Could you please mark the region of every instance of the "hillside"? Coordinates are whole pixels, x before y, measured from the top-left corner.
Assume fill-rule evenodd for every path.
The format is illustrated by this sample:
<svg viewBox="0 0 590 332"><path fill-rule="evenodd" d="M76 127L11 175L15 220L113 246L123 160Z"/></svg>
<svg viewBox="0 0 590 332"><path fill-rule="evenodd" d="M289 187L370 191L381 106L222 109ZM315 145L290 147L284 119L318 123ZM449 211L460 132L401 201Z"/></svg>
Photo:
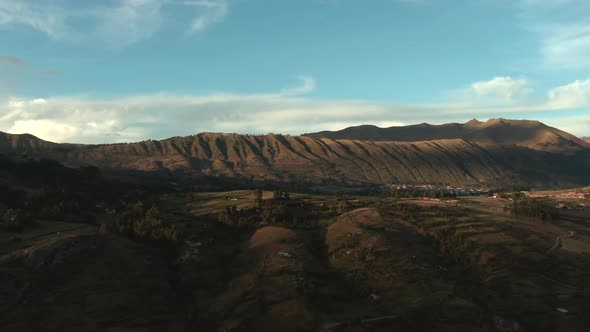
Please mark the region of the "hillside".
<svg viewBox="0 0 590 332"><path fill-rule="evenodd" d="M590 136L588 137L581 137L581 139L590 144Z"/></svg>
<svg viewBox="0 0 590 332"><path fill-rule="evenodd" d="M384 131L375 127L365 133L360 130L361 140L333 137L320 137L305 136L216 134L206 133L185 137L178 137L157 141L151 140L137 143L101 145L68 145L49 143L27 136L27 142L6 133L0 137L0 152L25 152L35 156L55 159L69 166L97 166L106 170L125 171L139 171L144 174L175 175L194 179L213 178L228 178L243 181L270 181L320 185L333 184L359 185L363 184L416 183L446 183L456 185L464 185L484 183L495 184L521 182L549 185L589 183L589 175L584 171L590 161L590 151L582 141L568 134L535 122L527 123L537 135L536 142L529 131L508 130L512 138L499 135L515 125L502 121L495 125L478 123L454 124L439 126L420 125L400 128L409 135L405 140L385 141ZM470 127L485 128L466 135L472 139L437 137L442 136L452 137L452 132L467 132ZM427 134L426 130L412 132L412 128L436 128L429 137L418 137ZM347 133L357 131L359 127L347 129ZM415 138L422 141L408 141ZM564 151L559 154L552 151Z"/></svg>
<svg viewBox="0 0 590 332"><path fill-rule="evenodd" d="M58 144L45 141L38 138L32 135L28 134L8 134L0 131L0 151L10 151L29 152L42 150L56 148Z"/></svg>
<svg viewBox="0 0 590 332"><path fill-rule="evenodd" d="M418 141L448 139L462 139L485 145L493 144L521 146L537 150L563 153L590 147L588 143L570 134L544 124L538 121L497 119L491 119L485 122L481 122L474 119L464 124L455 123L438 125L432 125L424 123L410 126L382 128L368 125L347 128L339 131L324 131L316 133L304 134L310 137L319 138L391 141Z"/></svg>

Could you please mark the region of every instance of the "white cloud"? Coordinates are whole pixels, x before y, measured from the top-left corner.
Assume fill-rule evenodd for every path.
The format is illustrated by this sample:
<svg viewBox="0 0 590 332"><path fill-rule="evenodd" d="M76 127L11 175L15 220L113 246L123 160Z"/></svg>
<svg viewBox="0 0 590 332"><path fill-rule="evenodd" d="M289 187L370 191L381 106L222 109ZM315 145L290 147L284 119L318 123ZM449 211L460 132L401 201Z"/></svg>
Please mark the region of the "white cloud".
<svg viewBox="0 0 590 332"><path fill-rule="evenodd" d="M203 7L204 12L195 18L190 25L189 29L187 30L189 34L192 34L200 32L204 30L208 27L223 20L228 13L229 7L227 1L221 0L223 1L196 1L191 3L195 5Z"/></svg>
<svg viewBox="0 0 590 332"><path fill-rule="evenodd" d="M588 126L584 127L575 117L565 118L558 115L565 109L580 113L589 118L583 108L589 106L590 81L578 81L550 90L546 97L523 104L517 102L496 104L470 99L462 101L444 101L437 103L395 104L353 100L314 100L303 95L315 90L315 80L311 77L302 77L299 87L281 90L275 93L251 94L175 95L161 93L123 97L107 100L89 97L53 97L41 99L12 98L0 102L0 130L15 133L29 132L42 138L60 142L89 143L124 142L163 138L209 131L248 133L260 133L277 132L287 134L298 134L323 130L335 130L355 125L368 124L387 126L425 122L434 123L463 122L475 117L480 119L517 116L522 117L537 117L542 116L553 119L549 124L569 129L576 135L589 135Z"/></svg>
<svg viewBox="0 0 590 332"><path fill-rule="evenodd" d="M579 137L590 136L590 114L581 114L583 115L565 116L539 119L546 124L559 129L578 136Z"/></svg>
<svg viewBox="0 0 590 332"><path fill-rule="evenodd" d="M551 108L560 109L572 109L586 107L590 107L590 79L588 80L578 80L569 84L551 89L548 94L548 104Z"/></svg>
<svg viewBox="0 0 590 332"><path fill-rule="evenodd" d="M191 33L197 33L211 25L219 22L228 14L229 4L227 0L211 0L191 1L169 0L126 0L82 2L70 0L52 1L24 0L19 1L9 0L0 0L0 25L11 26L25 26L44 33L53 40L81 43L106 45L117 48L126 46L148 38L159 30L164 21L162 10L166 6L178 8L194 13L194 17L191 22L186 22L187 30Z"/></svg>
<svg viewBox="0 0 590 332"><path fill-rule="evenodd" d="M300 80L302 84L299 86L295 88L287 89L283 89L280 94L283 96L291 96L302 95L307 94L313 92L316 88L316 82L314 78L310 76L300 76L299 79Z"/></svg>
<svg viewBox="0 0 590 332"><path fill-rule="evenodd" d="M527 96L534 91L533 90L528 80L523 78L517 79L506 76L504 77L494 77L493 79L486 81L480 81L472 83L469 89L470 93L477 97L481 97L491 99L498 101L510 102Z"/></svg>
<svg viewBox="0 0 590 332"><path fill-rule="evenodd" d="M520 3L522 23L526 29L536 34L539 39L539 54L541 58L541 64L544 69L557 70L573 70L590 68L590 22L587 15L590 11L590 3L586 0L521 0Z"/></svg>
<svg viewBox="0 0 590 332"><path fill-rule="evenodd" d="M570 24L563 23L559 24L551 24L542 26L536 29L545 36L542 40L541 53L544 60L544 66L553 69L581 69L590 67L590 32L590 23L578 23Z"/></svg>
<svg viewBox="0 0 590 332"><path fill-rule="evenodd" d="M19 120L15 121L13 126L10 131L11 132L16 134L29 133L33 132L40 137L50 141L59 141L65 137L74 137L80 133L80 128L66 123L56 121L40 119L42 120Z"/></svg>

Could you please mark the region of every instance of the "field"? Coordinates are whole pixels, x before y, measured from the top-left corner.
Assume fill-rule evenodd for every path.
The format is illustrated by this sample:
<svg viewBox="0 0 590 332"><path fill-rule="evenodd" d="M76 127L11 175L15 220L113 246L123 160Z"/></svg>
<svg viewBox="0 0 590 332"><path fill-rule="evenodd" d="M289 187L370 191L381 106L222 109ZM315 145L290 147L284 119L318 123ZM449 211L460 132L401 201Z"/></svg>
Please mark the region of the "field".
<svg viewBox="0 0 590 332"><path fill-rule="evenodd" d="M577 208L560 210L560 218L549 221L513 216L504 208L512 202L508 199L477 196L435 200L358 196L336 196L291 194L289 200L278 202L288 207L287 212L304 208L313 218L302 224L278 220L276 224L258 222L250 225L221 223L216 216L228 208L257 213L255 191L240 190L224 192L171 192L159 194L156 203L167 225L174 225L181 235L179 241L172 245L139 239L105 230L97 224L43 220L19 233L0 231L0 271L3 277L2 325L13 330L56 330L68 316L72 330L116 331L120 329L181 331L185 329L209 330L306 331L389 331L392 325L404 330L486 331L504 326L518 327L517 331L581 331L589 324L590 212L587 199L570 200ZM273 191L264 191L263 201L273 202ZM98 214L95 219L107 223L110 216Z"/></svg>

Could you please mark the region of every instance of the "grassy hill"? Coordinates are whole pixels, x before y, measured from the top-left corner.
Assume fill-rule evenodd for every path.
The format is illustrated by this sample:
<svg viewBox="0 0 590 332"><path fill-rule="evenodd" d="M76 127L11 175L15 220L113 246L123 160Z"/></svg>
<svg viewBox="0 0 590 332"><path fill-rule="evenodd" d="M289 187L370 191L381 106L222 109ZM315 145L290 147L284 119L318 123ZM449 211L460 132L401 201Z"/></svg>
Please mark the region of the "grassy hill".
<svg viewBox="0 0 590 332"><path fill-rule="evenodd" d="M485 123L471 121L464 125L456 124L433 126L425 124L405 127L380 128L367 126L350 128L340 132L311 134L300 136L278 135L249 135L206 133L185 137L176 137L158 141L151 140L130 144L74 145L49 143L27 135L15 135L3 134L0 138L0 152L21 153L55 159L69 166L93 165L108 170L138 171L147 174L163 174L197 179L208 178L226 178L250 181L296 182L323 185L332 183L349 185L403 183L446 183L456 185L510 183L518 182L551 184L589 184L590 176L584 170L590 162L590 149L587 144L574 136L534 121L492 120Z"/></svg>

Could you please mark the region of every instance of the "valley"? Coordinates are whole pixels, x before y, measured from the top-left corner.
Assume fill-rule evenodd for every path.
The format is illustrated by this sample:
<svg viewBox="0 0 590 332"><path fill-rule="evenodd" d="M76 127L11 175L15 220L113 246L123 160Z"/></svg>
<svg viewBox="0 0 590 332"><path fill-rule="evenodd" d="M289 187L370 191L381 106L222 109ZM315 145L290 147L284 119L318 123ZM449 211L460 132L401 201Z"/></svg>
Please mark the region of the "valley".
<svg viewBox="0 0 590 332"><path fill-rule="evenodd" d="M355 128L341 132L297 136L269 135L205 134L128 144L100 145L55 144L27 135L1 135L0 182L0 273L1 281L0 325L11 331L327 331L501 331L582 331L589 325L590 237L590 190L586 165L590 149L581 140L535 122L493 121L434 127L420 125L414 136L408 134L414 127L361 130ZM516 126L521 135L502 142L496 133ZM399 130L419 141L389 140ZM564 145L558 152L554 144Z"/></svg>
<svg viewBox="0 0 590 332"><path fill-rule="evenodd" d="M0 0L0 332L590 332L590 56L590 0L439 1L429 0L346 1L340 0L284 1L228 0Z"/></svg>
<svg viewBox="0 0 590 332"><path fill-rule="evenodd" d="M587 258L590 241L590 199L567 199L576 209L561 211L559 220L545 221L513 216L504 210L511 200L484 195L459 197L454 199L397 198L378 196L342 196L290 193L287 201L275 192L242 190L227 192L167 192L150 194L163 222L176 227L178 238L161 242L119 233L109 226L110 214L96 212L96 223L44 221L19 233L0 231L0 267L3 277L2 325L15 330L65 331L78 329L108 331L258 330L263 331L388 331L393 326L406 330L471 331L503 330L520 331L581 331L587 324L590 267ZM264 215L250 224L220 217L226 210L235 210L243 217L251 213L257 216L258 196L262 199L263 210L287 206L283 219L266 222ZM574 191L589 194L588 188ZM307 206L304 214L298 206Z"/></svg>

